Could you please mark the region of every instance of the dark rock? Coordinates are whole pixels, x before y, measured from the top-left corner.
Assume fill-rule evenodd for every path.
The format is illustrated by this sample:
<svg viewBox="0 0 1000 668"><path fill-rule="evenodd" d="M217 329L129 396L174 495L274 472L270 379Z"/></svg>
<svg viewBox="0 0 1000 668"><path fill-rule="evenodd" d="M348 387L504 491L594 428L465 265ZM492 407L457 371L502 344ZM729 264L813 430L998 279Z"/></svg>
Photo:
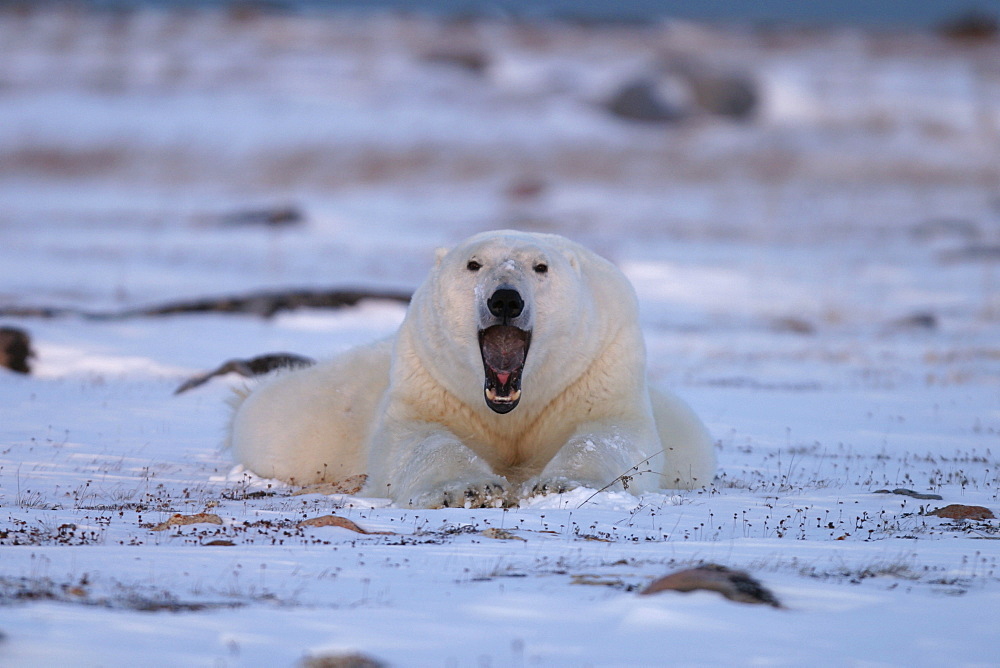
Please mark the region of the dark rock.
<svg viewBox="0 0 1000 668"><path fill-rule="evenodd" d="M301 663L300 668L386 668L387 664L363 654L357 653L350 653L348 654L333 654L307 657Z"/></svg>
<svg viewBox="0 0 1000 668"><path fill-rule="evenodd" d="M280 207L240 211L223 216L221 220L223 224L235 226L257 226L280 227L296 225L304 221L305 217L299 209L293 206Z"/></svg>
<svg viewBox="0 0 1000 668"><path fill-rule="evenodd" d="M445 50L432 52L425 55L424 60L430 63L457 67L462 70L477 75L482 75L490 65L490 58L484 53L477 50L456 50Z"/></svg>
<svg viewBox="0 0 1000 668"><path fill-rule="evenodd" d="M995 262L1000 261L1000 245L970 245L963 248L944 252L940 255L940 260L945 263L978 261Z"/></svg>
<svg viewBox="0 0 1000 668"><path fill-rule="evenodd" d="M690 86L695 104L702 110L712 114L724 116L742 121L751 118L759 104L758 95L755 83L748 77L738 74L692 70L684 74Z"/></svg>
<svg viewBox="0 0 1000 668"><path fill-rule="evenodd" d="M776 597L758 581L745 572L733 570L717 564L706 564L695 568L679 571L656 580L639 593L642 595L649 595L669 590L683 592L688 592L700 590L715 591L729 599L738 602L756 604L766 604L778 608L782 607Z"/></svg>
<svg viewBox="0 0 1000 668"><path fill-rule="evenodd" d="M974 221L955 218L944 218L924 221L914 226L911 232L915 239L929 241L935 239L956 238L969 242L973 242L979 239L982 233L979 227Z"/></svg>
<svg viewBox="0 0 1000 668"><path fill-rule="evenodd" d="M29 334L23 330L11 327L0 327L0 367L4 367L18 373L26 374L30 373L30 360L34 355Z"/></svg>
<svg viewBox="0 0 1000 668"><path fill-rule="evenodd" d="M700 115L715 115L737 120L746 120L752 117L760 103L757 84L750 76L738 72L721 69L699 62L680 59L666 62L654 73L627 83L607 102L608 109L617 116L631 120L654 122L674 122Z"/></svg>
<svg viewBox="0 0 1000 668"><path fill-rule="evenodd" d="M986 42L995 40L1000 34L1000 24L995 16L973 11L962 15L943 24L940 29L941 34L950 39L966 42Z"/></svg>
<svg viewBox="0 0 1000 668"><path fill-rule="evenodd" d="M648 79L639 79L626 84L615 93L608 101L606 105L609 111L618 117L629 120L647 122L677 122L686 116L684 109L675 102L669 100L662 89L655 81Z"/></svg>
<svg viewBox="0 0 1000 668"><path fill-rule="evenodd" d="M245 377L251 377L264 374L279 368L296 368L310 366L316 362L311 358L289 353L276 353L262 355L245 360L237 359L227 361L214 370L194 377L186 381L174 391L176 395L203 384L214 377L233 372Z"/></svg>
<svg viewBox="0 0 1000 668"><path fill-rule="evenodd" d="M519 201L525 201L537 199L546 192L548 185L544 180L532 177L522 177L511 182L505 190L505 194L509 199Z"/></svg>
<svg viewBox="0 0 1000 668"><path fill-rule="evenodd" d="M279 14L288 9L286 4L278 0L238 0L226 6L226 14L228 19L236 23L250 23L261 19L273 14Z"/></svg>
<svg viewBox="0 0 1000 668"><path fill-rule="evenodd" d="M898 330L910 330L914 329L933 330L938 327L938 319L933 313L925 312L920 312L894 320L889 323L890 328Z"/></svg>
<svg viewBox="0 0 1000 668"><path fill-rule="evenodd" d="M786 332L804 335L809 335L814 334L816 330L814 325L803 319L794 317L785 317L774 319L771 323L771 330L778 332Z"/></svg>

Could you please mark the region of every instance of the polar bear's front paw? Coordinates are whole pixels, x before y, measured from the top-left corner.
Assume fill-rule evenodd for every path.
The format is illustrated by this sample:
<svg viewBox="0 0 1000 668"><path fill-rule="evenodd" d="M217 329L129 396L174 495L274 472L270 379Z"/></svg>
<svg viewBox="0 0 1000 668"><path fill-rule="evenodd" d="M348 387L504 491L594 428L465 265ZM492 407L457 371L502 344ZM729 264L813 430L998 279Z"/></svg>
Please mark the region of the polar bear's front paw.
<svg viewBox="0 0 1000 668"><path fill-rule="evenodd" d="M509 504L508 493L505 485L500 480L490 480L469 484L463 484L445 488L440 495L440 507L475 508L493 508L504 507Z"/></svg>
<svg viewBox="0 0 1000 668"><path fill-rule="evenodd" d="M561 494L571 490L579 486L579 484L562 477L553 478L539 479L534 481L530 481L525 485L527 496L557 494Z"/></svg>

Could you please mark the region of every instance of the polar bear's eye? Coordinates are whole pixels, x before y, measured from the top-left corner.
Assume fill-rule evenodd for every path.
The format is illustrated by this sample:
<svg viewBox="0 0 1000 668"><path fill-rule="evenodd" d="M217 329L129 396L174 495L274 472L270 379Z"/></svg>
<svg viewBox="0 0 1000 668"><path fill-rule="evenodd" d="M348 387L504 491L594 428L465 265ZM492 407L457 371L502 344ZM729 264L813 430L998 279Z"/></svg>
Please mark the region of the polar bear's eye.
<svg viewBox="0 0 1000 668"><path fill-rule="evenodd" d="M479 270L483 266L479 262L474 260L470 260L467 265L467 269L474 272Z"/></svg>
<svg viewBox="0 0 1000 668"><path fill-rule="evenodd" d="M544 263L539 263L534 266L534 272L541 274L547 273L548 269L548 265Z"/></svg>

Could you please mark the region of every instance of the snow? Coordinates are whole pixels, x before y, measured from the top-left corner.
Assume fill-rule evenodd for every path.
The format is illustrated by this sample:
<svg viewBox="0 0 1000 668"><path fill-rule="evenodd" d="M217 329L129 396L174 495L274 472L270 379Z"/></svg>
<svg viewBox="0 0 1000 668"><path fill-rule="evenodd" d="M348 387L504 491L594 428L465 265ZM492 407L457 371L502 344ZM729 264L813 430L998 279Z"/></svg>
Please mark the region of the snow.
<svg viewBox="0 0 1000 668"><path fill-rule="evenodd" d="M296 665L308 658L358 652L392 665L595 666L676 665L995 665L1000 584L997 520L951 522L924 513L952 502L1000 510L1000 266L990 250L1000 243L1000 82L997 44L962 45L928 34L845 30L758 32L680 24L640 27L448 21L390 15L356 17L142 11L113 14L51 9L0 11L0 193L0 306L66 306L89 312L114 311L179 299L287 287L332 286L413 289L433 262L433 250L482 230L509 226L567 234L609 257L631 278L639 295L652 380L688 400L716 437L721 470L711 489L643 496L583 489L528 499L512 510L407 510L376 499L306 493L242 472L221 449L231 391L247 381L229 376L174 397L181 381L230 359L283 350L319 358L393 333L404 307L375 300L337 311L294 311L272 316L198 314L122 319L2 317L0 324L29 330L37 353L32 376L0 373L0 665ZM746 124L702 116L680 126L634 125L610 117L597 103L620 80L655 70L660 59L676 54L753 74L765 97L760 115ZM712 593L638 595L652 579L705 561L747 571L776 593L784 609L737 604ZM228 213L290 204L304 211L306 223L286 229L226 225ZM427 54L465 45L483 49L489 64L481 75L427 60ZM297 524L328 513L347 517L372 534ZM173 515L203 512L224 522L150 530ZM876 492L898 488L940 495L940 501ZM490 538L491 528L502 528L522 540ZM522 183L538 184L537 194L515 194Z"/></svg>

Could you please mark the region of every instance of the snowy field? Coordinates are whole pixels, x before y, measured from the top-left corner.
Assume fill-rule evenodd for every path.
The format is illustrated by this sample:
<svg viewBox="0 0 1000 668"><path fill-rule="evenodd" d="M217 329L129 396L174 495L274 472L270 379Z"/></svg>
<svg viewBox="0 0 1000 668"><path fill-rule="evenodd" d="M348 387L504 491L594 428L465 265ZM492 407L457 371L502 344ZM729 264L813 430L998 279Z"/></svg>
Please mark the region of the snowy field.
<svg viewBox="0 0 1000 668"><path fill-rule="evenodd" d="M668 665L887 666L1000 666L1000 526L996 519L949 520L928 513L951 503L1000 509L1000 41L966 42L928 33L867 33L848 30L756 31L673 24L642 27L520 24L391 16L293 17L253 13L36 11L7 8L0 18L0 309L0 325L28 330L36 352L30 376L0 370L0 666L644 666ZM377 300L342 309L301 309L273 315L203 313L121 318L26 315L35 306L108 313L184 299L286 288L414 289L432 263L434 249L483 230L509 227L563 233L609 257L629 276L639 293L652 381L683 396L705 420L717 441L720 473L709 490L644 496L582 490L532 499L510 510L408 510L374 499L307 493L237 471L221 447L231 390L246 381L229 375L175 397L178 384L227 360L283 350L320 358L392 332L404 315L402 304ZM638 594L652 579L704 562L747 571L775 593L783 608L735 603L713 592ZM692 71L740 75L756 86L753 117L735 121L700 108L677 62ZM624 83L651 79L686 112L680 121L640 122L615 117L604 104ZM304 220L284 227L234 222L277 207L293 207ZM300 523L326 514L348 518L369 533ZM202 522L163 527L177 513Z"/></svg>

